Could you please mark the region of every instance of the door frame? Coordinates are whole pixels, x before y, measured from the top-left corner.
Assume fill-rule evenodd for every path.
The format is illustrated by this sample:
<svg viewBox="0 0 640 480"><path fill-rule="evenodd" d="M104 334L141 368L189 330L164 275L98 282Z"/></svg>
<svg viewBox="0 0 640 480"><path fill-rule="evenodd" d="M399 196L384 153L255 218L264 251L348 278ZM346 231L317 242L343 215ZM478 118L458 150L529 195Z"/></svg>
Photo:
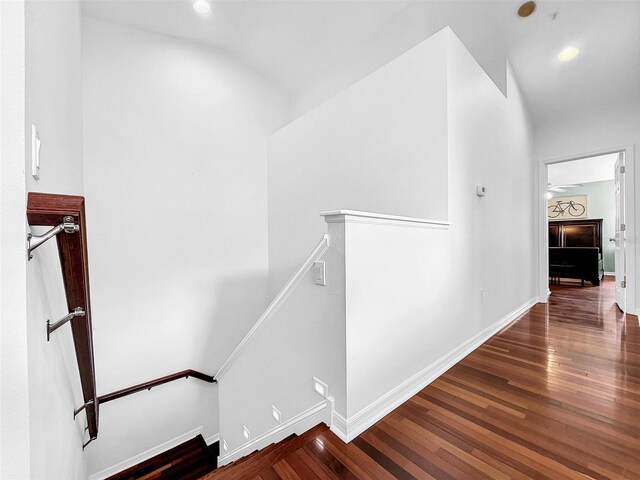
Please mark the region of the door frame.
<svg viewBox="0 0 640 480"><path fill-rule="evenodd" d="M634 145L624 145L594 151L554 158L537 162L538 176L537 201L538 249L538 298L540 303L547 303L549 294L548 265L548 234L547 201L546 197L548 178L547 166L601 155L624 152L625 162L625 191L623 200L625 209L626 239L625 245L627 285L626 290L626 303L627 313L637 315L636 288L637 257L635 248L636 242L635 200L636 180L636 167L634 149Z"/></svg>

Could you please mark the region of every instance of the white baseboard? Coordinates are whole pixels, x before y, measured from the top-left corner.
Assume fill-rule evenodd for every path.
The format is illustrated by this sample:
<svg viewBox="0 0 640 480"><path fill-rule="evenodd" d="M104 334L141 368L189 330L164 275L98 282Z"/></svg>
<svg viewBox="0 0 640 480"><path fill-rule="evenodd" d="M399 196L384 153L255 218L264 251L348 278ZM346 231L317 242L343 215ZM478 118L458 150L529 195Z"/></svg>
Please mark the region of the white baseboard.
<svg viewBox="0 0 640 480"><path fill-rule="evenodd" d="M206 438L205 439L205 443L209 446L214 443L219 442L220 436L219 432L215 434L210 436Z"/></svg>
<svg viewBox="0 0 640 480"><path fill-rule="evenodd" d="M247 443L225 454L218 457L218 465L222 466L239 459L255 451L264 448L270 444L279 442L293 434L300 435L320 423L324 423L329 424L331 417L331 409L329 400L323 400L323 401L259 436Z"/></svg>
<svg viewBox="0 0 640 480"><path fill-rule="evenodd" d="M177 446L201 434L203 426L200 426L194 429L176 437L160 444L145 451L109 467L93 474L89 476L89 480L102 480L133 466L138 464L168 450Z"/></svg>
<svg viewBox="0 0 640 480"><path fill-rule="evenodd" d="M615 276L615 272L606 272L605 270L604 275L607 276Z"/></svg>
<svg viewBox="0 0 640 480"><path fill-rule="evenodd" d="M334 410L332 413L331 424L330 428L333 433L340 438L343 442L347 443L352 440L348 438L347 433L347 420L341 415Z"/></svg>
<svg viewBox="0 0 640 480"><path fill-rule="evenodd" d="M538 302L538 298L534 297L483 330L440 359L430 365L348 419L346 419L336 412L332 414L331 430L340 438L347 443L352 440L428 385L494 335L509 325L530 308Z"/></svg>

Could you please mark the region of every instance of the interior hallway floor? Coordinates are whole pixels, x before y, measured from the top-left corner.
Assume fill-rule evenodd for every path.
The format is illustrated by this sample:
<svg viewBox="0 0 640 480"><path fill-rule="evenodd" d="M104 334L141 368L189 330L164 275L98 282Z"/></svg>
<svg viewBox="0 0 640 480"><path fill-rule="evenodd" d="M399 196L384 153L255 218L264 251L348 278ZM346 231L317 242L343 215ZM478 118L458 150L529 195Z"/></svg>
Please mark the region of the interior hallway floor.
<svg viewBox="0 0 640 480"><path fill-rule="evenodd" d="M637 316L624 316L615 305L613 278L607 276L599 288L564 282L553 287L549 304L537 304L510 326L489 340L441 377L347 445L325 427L317 427L286 447L270 462L258 454L237 465L238 471L231 466L210 474L207 478L302 479L352 478L367 479L527 479L640 478L640 330Z"/></svg>

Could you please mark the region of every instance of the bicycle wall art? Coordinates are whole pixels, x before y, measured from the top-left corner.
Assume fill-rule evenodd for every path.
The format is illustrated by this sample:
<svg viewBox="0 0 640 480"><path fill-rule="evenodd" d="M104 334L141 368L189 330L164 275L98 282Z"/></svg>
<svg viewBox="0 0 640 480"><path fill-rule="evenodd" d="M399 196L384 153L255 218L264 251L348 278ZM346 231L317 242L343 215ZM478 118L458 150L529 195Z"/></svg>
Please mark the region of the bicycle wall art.
<svg viewBox="0 0 640 480"><path fill-rule="evenodd" d="M554 197L548 200L548 208L547 212L549 220L556 220L582 218L588 218L587 203L587 195L578 195L576 196Z"/></svg>

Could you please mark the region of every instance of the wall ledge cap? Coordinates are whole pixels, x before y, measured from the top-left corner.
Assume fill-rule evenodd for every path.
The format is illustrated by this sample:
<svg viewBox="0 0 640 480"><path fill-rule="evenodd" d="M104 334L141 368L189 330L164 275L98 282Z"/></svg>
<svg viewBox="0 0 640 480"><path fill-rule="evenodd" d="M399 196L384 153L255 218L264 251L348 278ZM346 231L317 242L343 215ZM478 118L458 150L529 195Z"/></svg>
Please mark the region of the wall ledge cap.
<svg viewBox="0 0 640 480"><path fill-rule="evenodd" d="M352 210L341 209L341 210L322 211L320 214L324 218L327 223L339 223L343 222L396 224L401 225L414 224L417 226L447 228L452 224L449 222L419 218L385 214Z"/></svg>

